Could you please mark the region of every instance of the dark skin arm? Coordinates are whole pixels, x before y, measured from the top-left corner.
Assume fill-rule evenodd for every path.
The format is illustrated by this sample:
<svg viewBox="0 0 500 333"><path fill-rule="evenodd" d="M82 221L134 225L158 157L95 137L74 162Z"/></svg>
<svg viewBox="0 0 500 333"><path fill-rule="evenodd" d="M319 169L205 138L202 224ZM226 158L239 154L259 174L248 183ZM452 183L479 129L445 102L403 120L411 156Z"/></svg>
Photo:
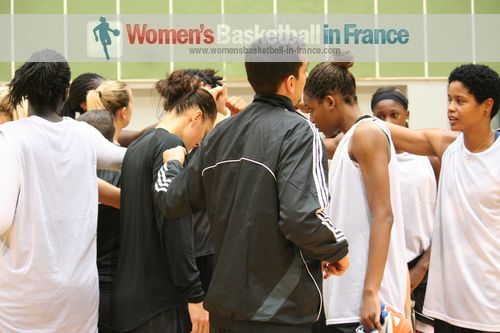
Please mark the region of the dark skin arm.
<svg viewBox="0 0 500 333"><path fill-rule="evenodd" d="M400 126L387 123L387 125L390 130L391 134L396 150L400 150L417 155L430 156L434 156L440 159L447 148L457 137L459 133L441 129L431 129L413 130Z"/></svg>
<svg viewBox="0 0 500 333"><path fill-rule="evenodd" d="M333 138L327 138L323 139L323 142L325 146L327 154L328 159L332 159L337 147L343 136L343 133L341 133L339 134Z"/></svg>
<svg viewBox="0 0 500 333"><path fill-rule="evenodd" d="M390 180L389 175L390 149L387 138L380 128L373 124L368 123L359 125L354 133L349 148L351 159L358 162L364 182L369 206L372 218L369 245L367 271L365 278L362 303L360 315L361 322L368 331L375 329L381 330L380 319L380 299L378 293L384 272L388 255L393 218L390 196Z"/></svg>
<svg viewBox="0 0 500 333"><path fill-rule="evenodd" d="M431 250L430 246L423 254L422 256L415 266L411 269L410 270L410 275L411 291L413 292L420 284L425 276L429 268Z"/></svg>

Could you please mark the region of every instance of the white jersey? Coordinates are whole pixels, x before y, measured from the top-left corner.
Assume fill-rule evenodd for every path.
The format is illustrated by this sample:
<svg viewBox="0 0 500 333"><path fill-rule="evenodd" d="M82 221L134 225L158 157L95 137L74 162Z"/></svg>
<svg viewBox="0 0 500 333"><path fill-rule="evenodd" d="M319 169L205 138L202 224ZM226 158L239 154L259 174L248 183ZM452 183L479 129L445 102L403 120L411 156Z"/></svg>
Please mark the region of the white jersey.
<svg viewBox="0 0 500 333"><path fill-rule="evenodd" d="M406 252L406 259L408 263L420 255L430 246L434 221L435 206L437 191L437 186L434 172L428 157L403 153L397 155L399 175L401 188Z"/></svg>
<svg viewBox="0 0 500 333"><path fill-rule="evenodd" d="M483 152L471 153L465 148L463 133L448 147L443 156L436 211L436 220L433 237L429 275L424 307L424 314L463 328L484 331L500 332L500 139L496 140L492 146Z"/></svg>
<svg viewBox="0 0 500 333"><path fill-rule="evenodd" d="M103 138L99 132L87 124L66 117L60 122L50 122L35 115L24 119L0 125L0 153L2 164L0 168L0 198L15 205L0 204L0 332L39 332L84 333L97 331L97 323L99 295L96 262L96 240L98 197L96 166L120 169L125 149L117 147Z"/></svg>
<svg viewBox="0 0 500 333"><path fill-rule="evenodd" d="M328 208L328 213L345 235L349 242L349 251L350 267L344 275L331 277L323 282L327 325L359 322L365 276L368 260L368 252L371 224L370 210L368 204L365 188L361 172L358 165L349 157L349 144L353 134L359 124L367 121L374 122L384 131L390 140L390 134L383 122L376 118L368 118L358 122L344 135L335 152L329 174L329 188L332 198ZM380 301L389 305L403 314L406 296L407 269L405 255L404 231L397 165L397 159L393 145L391 140L391 159L389 166L391 201L394 219L388 256L384 273L379 292Z"/></svg>

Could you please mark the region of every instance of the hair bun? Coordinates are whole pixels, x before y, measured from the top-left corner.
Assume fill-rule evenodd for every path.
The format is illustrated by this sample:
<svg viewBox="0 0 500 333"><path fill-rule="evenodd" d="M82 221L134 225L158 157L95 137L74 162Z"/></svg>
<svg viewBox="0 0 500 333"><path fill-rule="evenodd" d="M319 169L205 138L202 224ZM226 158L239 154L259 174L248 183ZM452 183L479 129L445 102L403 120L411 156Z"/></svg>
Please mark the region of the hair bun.
<svg viewBox="0 0 500 333"><path fill-rule="evenodd" d="M351 67L355 64L352 62L334 62L334 64L335 64L346 69L352 68Z"/></svg>
<svg viewBox="0 0 500 333"><path fill-rule="evenodd" d="M338 53L333 55L330 60L330 62L335 64L346 69L347 69L351 68L354 64L354 56L351 52L350 50L345 50L341 49Z"/></svg>
<svg viewBox="0 0 500 333"><path fill-rule="evenodd" d="M178 102L182 100L187 98L196 92L199 87L199 80L191 75L187 75L185 70L177 70L170 74L166 79L158 81L155 86L157 91L161 96L165 98L165 109L172 107Z"/></svg>
<svg viewBox="0 0 500 333"><path fill-rule="evenodd" d="M191 75L186 75L184 69L179 71L175 71L166 78L166 79L158 81L156 84L156 88L159 93L163 96L169 96L169 98L176 100L182 96L194 92L198 87L194 79Z"/></svg>

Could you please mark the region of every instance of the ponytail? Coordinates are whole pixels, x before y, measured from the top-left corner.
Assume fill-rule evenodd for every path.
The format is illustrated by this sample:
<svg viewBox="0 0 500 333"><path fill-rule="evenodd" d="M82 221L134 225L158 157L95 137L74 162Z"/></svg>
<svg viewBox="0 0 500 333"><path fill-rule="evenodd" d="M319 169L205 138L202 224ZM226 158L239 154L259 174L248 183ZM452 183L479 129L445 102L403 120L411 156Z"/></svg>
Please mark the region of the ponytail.
<svg viewBox="0 0 500 333"><path fill-rule="evenodd" d="M93 90L89 90L87 94L86 100L87 106L87 110L95 110L106 109L103 104L101 100L101 96L102 96L101 92L95 89Z"/></svg>
<svg viewBox="0 0 500 333"><path fill-rule="evenodd" d="M121 109L128 106L130 101L129 89L126 83L121 81L109 80L104 82L96 89L90 90L87 95L87 110L106 109L114 114Z"/></svg>

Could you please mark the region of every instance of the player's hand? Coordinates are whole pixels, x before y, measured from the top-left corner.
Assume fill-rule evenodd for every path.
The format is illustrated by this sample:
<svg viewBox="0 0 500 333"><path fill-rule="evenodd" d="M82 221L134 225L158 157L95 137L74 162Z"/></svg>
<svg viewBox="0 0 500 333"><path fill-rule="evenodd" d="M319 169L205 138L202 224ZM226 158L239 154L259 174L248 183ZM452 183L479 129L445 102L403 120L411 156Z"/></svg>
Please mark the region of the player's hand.
<svg viewBox="0 0 500 333"><path fill-rule="evenodd" d="M191 333L209 333L209 315L207 311L203 307L203 303L202 302L198 303L188 303L188 310L192 326Z"/></svg>
<svg viewBox="0 0 500 333"><path fill-rule="evenodd" d="M381 333L382 333L382 329L380 321L380 317L381 307L380 300L377 292L364 292L360 315L360 320L365 329L366 333L376 329Z"/></svg>
<svg viewBox="0 0 500 333"><path fill-rule="evenodd" d="M185 148L181 146L177 146L177 147L169 149L163 152L163 162L166 163L169 161L173 160L177 160L182 164L184 164L185 158L187 152Z"/></svg>
<svg viewBox="0 0 500 333"><path fill-rule="evenodd" d="M405 333L413 333L415 331L413 325L411 318L405 318L404 320L406 321L409 328L408 332Z"/></svg>
<svg viewBox="0 0 500 333"><path fill-rule="evenodd" d="M340 276L344 274L347 270L350 264L349 259L347 254L346 256L337 262L333 263L326 262L322 262L322 270L324 274L323 275L324 279L326 279L333 275L338 276Z"/></svg>
<svg viewBox="0 0 500 333"><path fill-rule="evenodd" d="M216 104L217 112L224 115L227 115L226 105L227 101L227 87L225 84L223 85L209 90L214 99Z"/></svg>
<svg viewBox="0 0 500 333"><path fill-rule="evenodd" d="M236 96L231 96L233 97L228 98L226 103L226 107L230 110L231 115L235 115L242 111L243 109L247 107L248 104L241 98Z"/></svg>

